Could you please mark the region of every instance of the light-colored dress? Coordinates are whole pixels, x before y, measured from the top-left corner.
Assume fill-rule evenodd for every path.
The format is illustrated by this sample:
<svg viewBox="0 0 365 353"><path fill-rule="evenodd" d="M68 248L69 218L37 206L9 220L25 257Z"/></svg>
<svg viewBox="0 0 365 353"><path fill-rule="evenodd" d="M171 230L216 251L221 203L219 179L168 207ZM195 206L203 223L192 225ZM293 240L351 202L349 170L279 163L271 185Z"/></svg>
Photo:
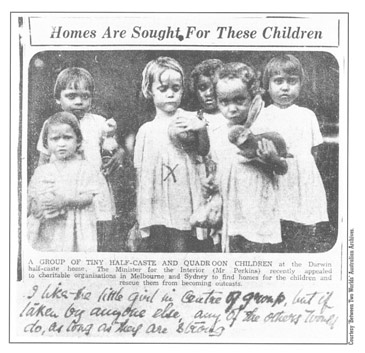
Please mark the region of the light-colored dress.
<svg viewBox="0 0 365 353"><path fill-rule="evenodd" d="M110 220L115 213L115 206L112 191L110 186L100 171L101 170L102 162L100 150L105 132L109 128L104 117L95 114L87 113L80 121L80 127L83 138L81 149L85 159L98 171L97 176L100 186L99 185L100 192L96 197L95 204L97 220L103 221ZM37 150L43 154L50 155L47 149L43 144L43 138L44 128L47 121L43 125L37 145ZM54 158L51 156L50 161Z"/></svg>
<svg viewBox="0 0 365 353"><path fill-rule="evenodd" d="M316 146L324 142L321 134L316 116L312 111L306 108L293 105L285 109L281 109L274 105L270 105L262 111L257 120L252 127L253 133L260 133L270 131L275 131L282 135L286 142L288 151L295 158L287 158L288 168L288 172L284 175L279 177L279 196L281 219L288 220L308 225L328 220L326 194L322 180L311 151L312 147Z"/></svg>
<svg viewBox="0 0 365 353"><path fill-rule="evenodd" d="M94 203L90 205L82 208L73 208L62 210L53 215L53 216L44 212L43 216L39 222L38 228L36 232L30 236L31 245L34 249L42 251L49 251L70 252L74 251L97 252L97 244L96 221ZM30 182L28 190L28 202L31 222L27 222L31 224L35 222L32 207L33 203L37 203L43 197L48 185L53 184L59 194L65 197L73 198L77 195L84 193L90 193L95 196L98 192L99 184L97 181L97 175L94 168L86 161L77 159L67 163L63 164L61 168L54 162L40 166L36 169ZM28 234L33 231L33 229L29 229Z"/></svg>
<svg viewBox="0 0 365 353"><path fill-rule="evenodd" d="M219 128L223 125L224 127L227 123L227 119L219 112L215 114L204 113L203 116L207 122L208 124L208 133L210 133Z"/></svg>
<svg viewBox="0 0 365 353"><path fill-rule="evenodd" d="M134 156L134 164L137 171L137 217L143 238L149 236L149 227L153 225L163 225L167 227L185 231L192 229L189 220L193 212L199 206L201 199L201 187L199 174L204 167L201 157L192 152L188 153L174 146L168 135L168 128L172 117L156 117L153 121L145 123L139 130L137 135Z"/></svg>
<svg viewBox="0 0 365 353"><path fill-rule="evenodd" d="M278 212L277 177L273 175L268 175L237 153L239 149L228 141L228 133L229 129L226 124L219 127L209 133L212 159L217 162L217 172L221 194L223 201L223 214L222 249L225 253L229 251L228 241L230 236L240 235L250 241L260 243L281 243L281 236L280 221Z"/></svg>

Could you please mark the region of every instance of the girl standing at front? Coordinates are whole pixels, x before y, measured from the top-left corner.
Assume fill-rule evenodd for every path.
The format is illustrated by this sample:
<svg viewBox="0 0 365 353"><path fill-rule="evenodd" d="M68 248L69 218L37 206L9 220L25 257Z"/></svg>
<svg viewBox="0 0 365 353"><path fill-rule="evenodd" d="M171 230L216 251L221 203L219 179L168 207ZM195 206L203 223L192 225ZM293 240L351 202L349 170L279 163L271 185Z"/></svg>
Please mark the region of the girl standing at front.
<svg viewBox="0 0 365 353"><path fill-rule="evenodd" d="M271 141L265 140L259 146L258 154L260 158L247 158L241 155L239 149L227 139L230 129L236 125L245 125L252 105L253 99L260 91L256 72L249 66L243 63L228 63L217 73L216 90L218 107L226 120L226 124L217 129L210 135L213 142L211 151L213 158L217 163L217 170L220 189L223 201L223 215L222 248L223 252L258 252L281 251L281 234L277 200L277 174L286 173L286 162L278 156Z"/></svg>
<svg viewBox="0 0 365 353"><path fill-rule="evenodd" d="M28 197L28 211L29 215L28 224L37 225L37 229L28 227L28 234L33 248L42 251L97 251L97 238L95 212L93 201L95 196L99 191L96 171L89 162L80 159L78 152L82 142L82 134L76 117L67 112L60 112L49 118L44 128L43 138L44 144L52 157L52 161L37 168L29 184Z"/></svg>
<svg viewBox="0 0 365 353"><path fill-rule="evenodd" d="M295 101L298 97L304 81L304 72L300 61L293 55L288 54L275 57L266 65L263 77L263 85L268 92L273 103L263 110L253 128L254 132L275 131L281 134L287 143L288 152L294 156L287 159L288 167L288 173L279 178L279 197L281 212L281 217L283 221L283 240L287 251L294 252L312 251L315 244L315 223L328 221L326 194L321 177L315 162L318 145L322 144L323 140L315 114L309 109L296 105Z"/></svg>
<svg viewBox="0 0 365 353"><path fill-rule="evenodd" d="M143 72L142 91L146 99L152 99L156 110L156 115L153 121L145 123L139 130L136 139L134 161L137 172L137 215L140 231L143 238L141 251L164 252L187 252L191 250L191 237L195 235L189 221L190 217L199 204L201 191L199 176L199 169L204 168L201 156L207 154L209 150L209 142L205 123L197 118L195 114L186 112L179 108L183 93L184 81L183 69L177 61L168 57L161 57L148 63ZM173 123L182 132L195 134L196 139L194 148L184 149L183 145L179 148L169 132Z"/></svg>
<svg viewBox="0 0 365 353"><path fill-rule="evenodd" d="M54 97L57 103L63 111L72 113L79 121L80 127L83 137L83 141L82 145L78 151L89 163L93 165L98 174L98 178L100 185L100 192L96 197L95 204L98 223L99 251L103 251L106 244L111 236L111 223L112 217L115 213L115 208L113 195L111 187L107 182L105 177L111 174L122 164L124 152L120 147L107 164L103 164L101 153L103 140L109 128L107 120L101 116L90 112L95 89L95 84L92 75L85 69L78 67L71 67L65 69L58 74L54 88ZM44 128L47 123L47 120L43 126L37 146L38 151L40 152L39 165L52 161L52 157L49 151L44 145Z"/></svg>

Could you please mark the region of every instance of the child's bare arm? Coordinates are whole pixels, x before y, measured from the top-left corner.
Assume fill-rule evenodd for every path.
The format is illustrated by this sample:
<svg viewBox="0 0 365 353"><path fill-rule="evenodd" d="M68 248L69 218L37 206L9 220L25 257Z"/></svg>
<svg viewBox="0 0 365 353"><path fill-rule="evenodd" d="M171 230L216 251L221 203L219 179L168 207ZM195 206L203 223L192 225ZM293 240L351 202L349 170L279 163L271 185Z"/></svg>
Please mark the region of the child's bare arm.
<svg viewBox="0 0 365 353"><path fill-rule="evenodd" d="M42 209L49 211L57 211L61 210L65 208L83 208L91 204L93 199L93 193L89 192L79 194L74 197L70 197L68 198L64 196L59 194L55 194L52 196L42 201Z"/></svg>
<svg viewBox="0 0 365 353"><path fill-rule="evenodd" d="M112 155L108 162L102 164L102 171L105 176L108 176L112 174L121 167L123 166L124 159L125 155L125 151L118 142L117 137L117 122L112 118L105 121L105 129L103 133L102 144L101 149L108 151L113 154Z"/></svg>
<svg viewBox="0 0 365 353"><path fill-rule="evenodd" d="M209 175L208 177L203 179L201 182L202 191L204 198L207 198L212 195L218 192L218 186L215 182L215 179L213 175Z"/></svg>
<svg viewBox="0 0 365 353"><path fill-rule="evenodd" d="M200 119L198 116L191 120L190 130L196 132L198 137L197 146L197 150L198 154L202 156L206 156L209 152L210 148L210 144L209 139L207 128L207 123L204 119Z"/></svg>
<svg viewBox="0 0 365 353"><path fill-rule="evenodd" d="M205 156L209 153L210 147L209 139L207 129L207 125L205 120L201 120L197 117L193 118L189 117L188 118L184 117L179 117L175 125L182 129L181 132L192 132L196 133L197 137L196 146L196 151L200 156Z"/></svg>
<svg viewBox="0 0 365 353"><path fill-rule="evenodd" d="M312 147L312 148L311 152L314 158L315 162L319 161L318 160L318 156L320 149L320 145L316 146Z"/></svg>
<svg viewBox="0 0 365 353"><path fill-rule="evenodd" d="M210 147L209 139L207 130L206 125L205 127L198 131L197 136L198 134L197 148L198 155L205 156L209 153Z"/></svg>
<svg viewBox="0 0 365 353"><path fill-rule="evenodd" d="M92 203L94 195L90 192L84 192L86 193L81 193L74 198L69 198L71 199L66 200L68 208L69 207L82 208L88 206Z"/></svg>
<svg viewBox="0 0 365 353"><path fill-rule="evenodd" d="M106 176L113 174L118 168L122 167L124 161L125 153L124 149L123 148L119 146L120 147L116 150L114 154L107 163L102 166L103 171Z"/></svg>

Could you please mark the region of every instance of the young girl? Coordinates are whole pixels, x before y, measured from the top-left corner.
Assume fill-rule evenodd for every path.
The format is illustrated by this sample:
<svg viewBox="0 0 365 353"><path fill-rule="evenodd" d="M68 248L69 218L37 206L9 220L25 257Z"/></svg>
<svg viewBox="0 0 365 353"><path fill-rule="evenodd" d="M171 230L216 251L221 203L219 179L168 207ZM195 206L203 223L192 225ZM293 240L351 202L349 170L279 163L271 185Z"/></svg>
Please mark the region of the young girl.
<svg viewBox="0 0 365 353"><path fill-rule="evenodd" d="M287 158L288 166L288 173L279 178L279 187L281 215L283 221L283 240L287 251L294 252L313 251L315 240L315 223L328 221L326 196L322 180L315 162L316 149L323 141L316 116L311 110L296 105L295 101L298 97L303 84L304 72L300 61L293 55L287 54L272 58L264 70L263 81L264 88L268 91L273 103L263 110L253 128L254 132L275 131L283 136L287 144L288 151L294 158Z"/></svg>
<svg viewBox="0 0 365 353"><path fill-rule="evenodd" d="M286 162L278 156L271 141L265 140L259 146L258 154L261 160L245 158L239 154L239 149L228 140L229 128L246 122L253 98L259 91L257 85L257 75L251 67L242 63L228 63L218 73L216 85L217 101L219 109L226 119L226 124L215 131L211 138L211 151L213 158L217 162L219 183L223 201L223 228L222 251L227 252L251 252L280 251L281 235L277 201L277 188L276 181L277 177L274 171L278 173L285 173L286 167Z"/></svg>
<svg viewBox="0 0 365 353"><path fill-rule="evenodd" d="M182 97L184 84L184 76L183 69L177 61L168 57L160 57L148 63L143 72L142 91L146 98L153 100L156 111L156 115L153 121L145 123L139 130L136 139L134 161L137 172L137 215L140 231L143 239L141 251L164 252L187 252L191 250L191 238L194 234L189 221L191 215L200 202L201 187L199 177L199 169L204 168L201 157L209 152L209 142L205 123L197 118L196 114L186 112L179 108ZM179 146L170 134L170 128L197 137L194 144L185 149L183 145Z"/></svg>
<svg viewBox="0 0 365 353"><path fill-rule="evenodd" d="M220 112L218 108L214 86L215 73L222 68L223 62L218 59L207 59L195 66L191 73L190 80L190 90L193 94L196 101L199 112L203 113L204 118L207 122L208 133L210 137L210 143L213 144L212 137L211 135L214 135L214 131L223 125L226 125L226 121L224 117ZM209 229L209 237L205 240L196 242L197 251L207 252L211 251L220 252L221 248L220 239L220 229ZM213 179L214 177L214 171L211 170L214 166L211 161L211 157L209 154L206 158L206 170L202 176L203 194L208 198L217 192Z"/></svg>
<svg viewBox="0 0 365 353"><path fill-rule="evenodd" d="M198 107L204 114L204 118L208 121L208 130L213 130L223 124L225 124L225 120L218 108L216 98L214 87L214 80L216 72L223 66L223 61L216 59L208 59L195 66L191 74L190 81L190 88L198 102Z"/></svg>
<svg viewBox="0 0 365 353"><path fill-rule="evenodd" d="M71 113L76 116L79 121L81 130L83 135L83 143L79 150L86 160L90 162L99 173L98 179L100 183L100 192L96 197L95 203L98 225L99 250L103 251L103 243L107 242L107 238L110 234L112 217L115 213L114 201L112 191L101 172L107 176L115 171L122 164L123 158L123 150L119 148L109 160L107 164L102 163L101 149L104 137L109 129L108 122L104 117L90 113L95 84L92 76L87 70L77 67L72 67L61 71L57 78L54 89L54 96L63 111ZM43 143L44 128L48 121L46 121L42 129L38 143L37 148L40 153L39 165L46 163L53 157Z"/></svg>
<svg viewBox="0 0 365 353"><path fill-rule="evenodd" d="M93 200L99 189L96 171L87 161L81 159L78 151L82 142L82 134L76 117L66 111L54 115L49 119L44 127L43 140L51 157L52 162L38 167L35 172L30 182L28 192L28 204L29 224L38 224L37 230L31 235L32 228L28 230L32 247L41 251L97 251L97 239L95 215Z"/></svg>

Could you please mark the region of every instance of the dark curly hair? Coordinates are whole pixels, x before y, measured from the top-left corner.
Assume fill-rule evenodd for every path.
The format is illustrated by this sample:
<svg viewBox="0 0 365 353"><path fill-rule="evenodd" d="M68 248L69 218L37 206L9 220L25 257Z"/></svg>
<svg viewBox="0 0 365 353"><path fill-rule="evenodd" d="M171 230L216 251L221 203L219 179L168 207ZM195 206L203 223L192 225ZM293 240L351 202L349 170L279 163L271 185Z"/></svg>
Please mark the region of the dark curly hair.
<svg viewBox="0 0 365 353"><path fill-rule="evenodd" d="M244 63L238 62L233 62L222 65L224 66L217 72L215 82L215 86L218 80L226 78L231 79L237 78L247 85L248 90L253 97L258 94L263 94L263 90L260 86L260 73L256 71L250 66Z"/></svg>
<svg viewBox="0 0 365 353"><path fill-rule="evenodd" d="M196 66L194 68L190 76L189 87L190 91L194 93L195 95L197 88L197 84L200 76L204 76L209 77L213 79L215 76L217 71L219 71L223 66L224 65L222 61L218 59L208 59L203 61Z"/></svg>

